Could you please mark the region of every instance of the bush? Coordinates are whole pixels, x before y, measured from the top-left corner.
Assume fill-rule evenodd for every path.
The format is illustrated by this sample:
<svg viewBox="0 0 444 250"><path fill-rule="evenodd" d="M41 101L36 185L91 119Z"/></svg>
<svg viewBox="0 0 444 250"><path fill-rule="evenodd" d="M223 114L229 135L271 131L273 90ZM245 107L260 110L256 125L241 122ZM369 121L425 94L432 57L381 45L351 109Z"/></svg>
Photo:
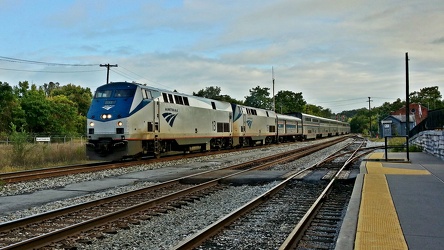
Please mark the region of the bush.
<svg viewBox="0 0 444 250"><path fill-rule="evenodd" d="M20 132L18 132L16 126L13 124L11 124L11 128L12 132L10 136L11 140L12 148L12 160L11 164L14 166L24 166L26 163L26 157L29 152L32 148L33 145L28 142L28 134L24 131L23 126L20 130Z"/></svg>

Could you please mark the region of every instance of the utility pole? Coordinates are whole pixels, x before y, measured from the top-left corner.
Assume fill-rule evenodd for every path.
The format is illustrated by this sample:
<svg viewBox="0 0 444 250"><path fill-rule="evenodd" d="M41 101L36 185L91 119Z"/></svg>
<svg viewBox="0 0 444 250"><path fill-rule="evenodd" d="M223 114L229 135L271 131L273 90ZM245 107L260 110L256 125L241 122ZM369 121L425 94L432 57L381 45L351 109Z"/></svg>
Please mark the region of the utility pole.
<svg viewBox="0 0 444 250"><path fill-rule="evenodd" d="M410 106L409 95L409 67L408 63L409 59L408 56L408 52L405 53L406 71L406 111L405 109L406 117L406 143L407 151L406 149L407 155L407 159L409 162L409 142L410 120L410 109L409 104Z"/></svg>
<svg viewBox="0 0 444 250"><path fill-rule="evenodd" d="M273 92L273 111L276 111L275 100L275 85L274 70L272 66L272 76Z"/></svg>
<svg viewBox="0 0 444 250"><path fill-rule="evenodd" d="M367 101L369 104L369 110L370 124L370 128L369 133L371 138L372 137L371 130L372 132L372 127L371 123L372 125L371 112L371 108L370 103L372 102L371 97L368 97L368 101Z"/></svg>
<svg viewBox="0 0 444 250"><path fill-rule="evenodd" d="M100 64L100 67L107 67L107 79L106 83L108 84L109 82L109 73L110 67L118 67L118 66L117 64L111 65L109 63L107 64Z"/></svg>

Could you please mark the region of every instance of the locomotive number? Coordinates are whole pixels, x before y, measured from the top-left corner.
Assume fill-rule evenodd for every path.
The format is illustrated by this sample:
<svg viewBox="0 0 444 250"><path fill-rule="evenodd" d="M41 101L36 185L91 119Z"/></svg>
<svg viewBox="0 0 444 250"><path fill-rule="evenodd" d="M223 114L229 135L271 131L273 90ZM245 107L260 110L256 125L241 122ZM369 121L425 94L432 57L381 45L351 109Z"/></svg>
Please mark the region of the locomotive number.
<svg viewBox="0 0 444 250"><path fill-rule="evenodd" d="M217 131L216 130L217 125L216 127L216 121L212 121L212 122L213 131Z"/></svg>

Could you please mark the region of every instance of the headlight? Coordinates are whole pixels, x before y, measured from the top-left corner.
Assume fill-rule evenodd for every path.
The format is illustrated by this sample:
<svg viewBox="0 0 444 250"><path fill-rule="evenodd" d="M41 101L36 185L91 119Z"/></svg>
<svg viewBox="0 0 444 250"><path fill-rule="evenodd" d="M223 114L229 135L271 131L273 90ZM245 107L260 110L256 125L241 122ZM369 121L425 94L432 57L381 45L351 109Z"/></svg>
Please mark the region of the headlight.
<svg viewBox="0 0 444 250"><path fill-rule="evenodd" d="M118 121L117 124L119 127L123 125L124 124L120 121Z"/></svg>
<svg viewBox="0 0 444 250"><path fill-rule="evenodd" d="M103 114L99 117L102 117L100 118L104 120L107 119L111 119L112 117L112 115L110 114Z"/></svg>
<svg viewBox="0 0 444 250"><path fill-rule="evenodd" d="M94 127L95 123L94 125L94 122L90 122L90 126L93 127Z"/></svg>

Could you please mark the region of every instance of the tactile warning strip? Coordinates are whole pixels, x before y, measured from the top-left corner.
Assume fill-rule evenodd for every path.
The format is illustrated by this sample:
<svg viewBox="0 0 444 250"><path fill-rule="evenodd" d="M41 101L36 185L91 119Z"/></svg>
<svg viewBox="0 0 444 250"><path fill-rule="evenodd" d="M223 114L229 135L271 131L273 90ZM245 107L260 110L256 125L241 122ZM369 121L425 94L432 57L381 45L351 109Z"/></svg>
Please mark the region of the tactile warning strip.
<svg viewBox="0 0 444 250"><path fill-rule="evenodd" d="M366 174L364 180L359 217L355 245L355 249L408 249L407 245L404 238L386 180L385 175L381 174Z"/></svg>
<svg viewBox="0 0 444 250"><path fill-rule="evenodd" d="M416 175L430 174L430 172L423 170L417 170L397 168L389 168L383 167L381 162L366 162L367 173L364 177L364 182L362 190L361 202L355 244L355 249L408 249L396 211L385 175L387 174ZM383 158L383 153L374 153L368 158Z"/></svg>

